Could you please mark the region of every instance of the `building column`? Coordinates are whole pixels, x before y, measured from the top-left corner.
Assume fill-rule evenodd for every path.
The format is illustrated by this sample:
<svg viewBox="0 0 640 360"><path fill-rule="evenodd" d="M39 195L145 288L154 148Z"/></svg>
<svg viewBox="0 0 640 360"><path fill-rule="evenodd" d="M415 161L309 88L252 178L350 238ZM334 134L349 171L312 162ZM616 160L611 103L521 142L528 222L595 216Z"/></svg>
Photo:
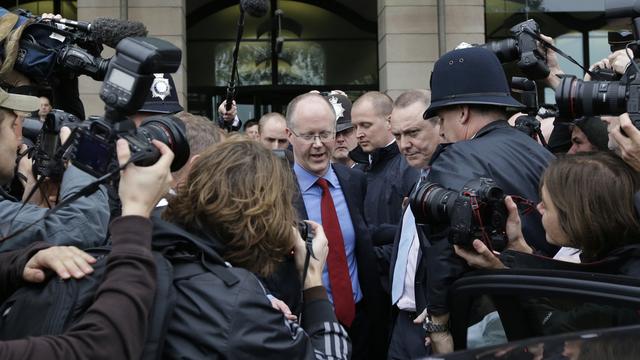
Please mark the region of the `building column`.
<svg viewBox="0 0 640 360"><path fill-rule="evenodd" d="M172 75L175 82L180 103L185 109L187 104L186 49L186 0L130 0L126 1L116 0L84 0L78 2L78 20L89 21L97 17L120 18L120 3L128 3L128 20L141 22L148 28L148 36L164 39L182 50L182 64L176 73ZM98 82L86 76L80 76L80 95L85 107L85 114L90 115L102 115L104 111L104 104L99 98L99 93L102 82ZM115 50L105 46L102 56L108 59L115 54Z"/></svg>
<svg viewBox="0 0 640 360"><path fill-rule="evenodd" d="M417 88L429 89L429 80L433 65L439 56L438 3L445 4L444 13L445 33L443 37L445 44L441 47L448 52L463 41L470 43L484 43L484 0L378 0L378 44L380 90L395 98L405 90Z"/></svg>

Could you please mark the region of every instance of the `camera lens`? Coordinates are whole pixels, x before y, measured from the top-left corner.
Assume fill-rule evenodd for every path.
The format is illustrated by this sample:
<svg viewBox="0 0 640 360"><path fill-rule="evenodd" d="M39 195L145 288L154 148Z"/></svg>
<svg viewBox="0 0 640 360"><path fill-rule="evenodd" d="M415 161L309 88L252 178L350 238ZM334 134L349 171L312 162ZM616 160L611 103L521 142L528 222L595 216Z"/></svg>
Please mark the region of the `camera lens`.
<svg viewBox="0 0 640 360"><path fill-rule="evenodd" d="M508 38L499 41L495 41L480 45L479 47L485 48L493 52L498 58L501 63L506 63L514 61L519 59L520 55L517 42L514 38Z"/></svg>
<svg viewBox="0 0 640 360"><path fill-rule="evenodd" d="M583 81L573 76L568 76L563 78L560 85L556 90L556 103L558 104L559 114L561 117L572 120L582 116L607 115L620 115L626 111L626 86L617 81L613 82L599 81Z"/></svg>
<svg viewBox="0 0 640 360"><path fill-rule="evenodd" d="M449 222L449 212L453 207L454 202L458 195L456 192L444 188L435 183L425 183L415 189L410 196L410 205L413 213L417 221L424 224L442 224Z"/></svg>
<svg viewBox="0 0 640 360"><path fill-rule="evenodd" d="M149 142L154 139L163 143L171 149L175 156L171 166L171 172L177 171L187 163L190 155L190 150L186 135L185 127L181 120L174 116L164 115L155 115L145 119L137 130L138 134L146 138Z"/></svg>

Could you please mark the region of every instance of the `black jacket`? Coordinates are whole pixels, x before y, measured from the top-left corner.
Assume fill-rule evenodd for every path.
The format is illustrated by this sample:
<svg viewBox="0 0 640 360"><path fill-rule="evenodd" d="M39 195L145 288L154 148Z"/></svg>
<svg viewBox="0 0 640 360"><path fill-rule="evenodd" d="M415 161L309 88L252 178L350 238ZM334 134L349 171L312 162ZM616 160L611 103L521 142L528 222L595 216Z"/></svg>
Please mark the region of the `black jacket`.
<svg viewBox="0 0 640 360"><path fill-rule="evenodd" d="M483 177L491 178L508 195L517 195L535 203L539 202L539 183L542 173L554 156L540 145L525 134L509 126L506 121L494 121L480 130L473 139L440 146L432 158L430 170L426 181L437 183L446 188L459 191L470 181ZM438 315L447 312L447 300L449 287L467 268L463 260L456 255L448 241L448 228L444 226L427 228L426 234L431 246L426 254L428 267L428 308L430 313ZM521 214L523 234L528 244L542 253L548 255L556 254L557 248L546 242L539 213L534 210L525 215Z"/></svg>
<svg viewBox="0 0 640 360"><path fill-rule="evenodd" d="M169 323L163 358L170 359L347 359L350 353L350 344L346 332L337 322L331 305L322 286L304 291L304 312L302 327L285 319L282 313L272 308L265 289L257 277L246 269L230 266L221 256L224 252L224 244L211 234L200 233L194 234L175 224L166 222L159 218L159 210L153 217L154 227L153 240L155 249L161 251L174 263L179 261L193 263L195 271L174 273L174 284L176 291L176 305Z"/></svg>
<svg viewBox="0 0 640 360"><path fill-rule="evenodd" d="M419 171L409 166L405 159L400 152L396 141L384 148L378 149L371 153L371 162L365 170L367 183L366 195L364 201L364 212L365 220L370 227L378 227L382 225L393 225L393 230L385 243L392 243L393 235L401 218L403 199L408 195L410 190L420 175Z"/></svg>

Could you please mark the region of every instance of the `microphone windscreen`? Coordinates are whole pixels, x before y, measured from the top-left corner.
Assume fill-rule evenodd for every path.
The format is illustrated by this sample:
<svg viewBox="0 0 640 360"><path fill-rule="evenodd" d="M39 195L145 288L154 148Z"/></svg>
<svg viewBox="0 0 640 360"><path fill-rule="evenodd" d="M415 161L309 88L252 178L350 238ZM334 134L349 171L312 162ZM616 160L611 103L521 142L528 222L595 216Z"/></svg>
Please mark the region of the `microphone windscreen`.
<svg viewBox="0 0 640 360"><path fill-rule="evenodd" d="M127 37L146 37L148 32L145 26L141 22L107 18L96 18L91 23L91 35L94 40L110 47L115 48L121 40Z"/></svg>
<svg viewBox="0 0 640 360"><path fill-rule="evenodd" d="M254 17L261 17L267 14L269 8L268 4L266 0L240 0L240 5L243 10L250 15Z"/></svg>

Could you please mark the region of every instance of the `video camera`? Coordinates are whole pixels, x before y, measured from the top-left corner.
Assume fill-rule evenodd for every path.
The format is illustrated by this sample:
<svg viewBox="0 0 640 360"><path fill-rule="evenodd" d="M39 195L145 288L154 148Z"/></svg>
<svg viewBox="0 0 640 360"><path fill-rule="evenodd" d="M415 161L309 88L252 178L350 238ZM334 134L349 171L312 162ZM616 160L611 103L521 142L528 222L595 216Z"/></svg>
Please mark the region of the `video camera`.
<svg viewBox="0 0 640 360"><path fill-rule="evenodd" d="M174 153L175 157L171 165L171 171L178 171L189 159L189 148L184 127L181 121L174 116L160 115L149 117L137 129L132 121L125 117L135 113L143 104L154 79L154 73L173 73L178 69L181 59L181 50L166 41L155 38L126 38L120 42L116 48L116 54L110 61L100 93L100 97L105 103L105 117L92 119L87 126L79 126L73 129L69 142L69 146L64 153L64 158L70 160L75 166L96 177L100 177L110 172L116 162L115 142L119 137L127 140L136 165L146 166L155 163L160 155L156 147L150 142L154 139L164 142Z"/></svg>
<svg viewBox="0 0 640 360"><path fill-rule="evenodd" d="M549 71L544 54L541 54L538 48L538 40L540 32L540 28L535 20L530 19L512 27L510 31L512 38L487 43L477 46L489 49L495 53L499 60L503 63L517 61L517 65L524 73L528 78L533 80L546 78L549 74Z"/></svg>
<svg viewBox="0 0 640 360"><path fill-rule="evenodd" d="M480 239L491 249L498 251L504 249L507 243L507 239L505 230L508 213L504 203L505 195L492 179L486 178L481 178L468 182L460 192L444 188L438 184L430 182L423 183L415 188L409 196L411 209L418 223L434 226L445 225L450 225L449 242L454 244L471 248L474 239Z"/></svg>
<svg viewBox="0 0 640 360"><path fill-rule="evenodd" d="M100 57L104 44L115 48L121 39L131 36L146 36L147 31L142 23L125 21L115 19L99 18L90 23L86 23L63 19L44 18L33 16L29 11L18 9L19 20L15 27L24 26L15 58L14 69L36 82L46 83L53 77L61 76L70 77L81 75L87 75L98 81L102 81L107 71L110 60ZM10 57L14 54L3 54Z"/></svg>

